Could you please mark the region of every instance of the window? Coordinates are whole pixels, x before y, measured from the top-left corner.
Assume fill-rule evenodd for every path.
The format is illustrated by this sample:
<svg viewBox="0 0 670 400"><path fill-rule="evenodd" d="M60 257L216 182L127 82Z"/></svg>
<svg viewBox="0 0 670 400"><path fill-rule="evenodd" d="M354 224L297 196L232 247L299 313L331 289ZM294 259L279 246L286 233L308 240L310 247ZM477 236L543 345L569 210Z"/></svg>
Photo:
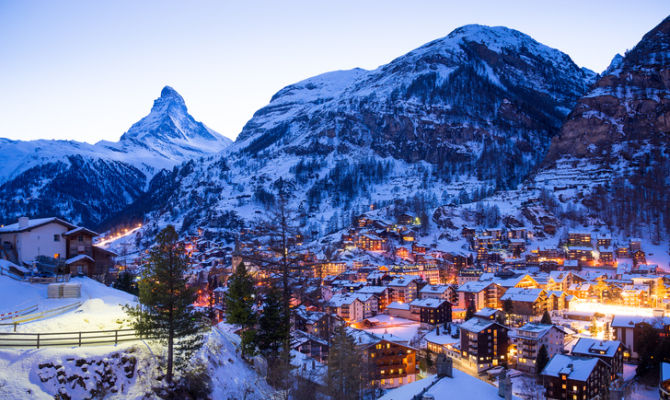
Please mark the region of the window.
<svg viewBox="0 0 670 400"><path fill-rule="evenodd" d="M55 242L59 242L60 240L60 235L56 234L54 234L54 240Z"/></svg>
<svg viewBox="0 0 670 400"><path fill-rule="evenodd" d="M83 235L79 235L78 238L78 242L83 242Z"/></svg>

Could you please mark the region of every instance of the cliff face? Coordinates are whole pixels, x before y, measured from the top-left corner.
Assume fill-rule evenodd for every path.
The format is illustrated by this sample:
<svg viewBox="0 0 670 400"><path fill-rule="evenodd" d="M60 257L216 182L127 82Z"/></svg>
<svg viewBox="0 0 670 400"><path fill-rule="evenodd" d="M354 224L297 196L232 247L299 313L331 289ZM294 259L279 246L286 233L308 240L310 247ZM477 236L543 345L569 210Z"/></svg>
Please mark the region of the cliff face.
<svg viewBox="0 0 670 400"><path fill-rule="evenodd" d="M670 131L670 16L656 27L644 36L640 42L622 58L616 56L612 64L591 90L579 100L558 135L553 139L545 165L549 165L562 157L590 158L597 162L615 164L616 158L621 157L625 160L634 158L646 147L667 147Z"/></svg>

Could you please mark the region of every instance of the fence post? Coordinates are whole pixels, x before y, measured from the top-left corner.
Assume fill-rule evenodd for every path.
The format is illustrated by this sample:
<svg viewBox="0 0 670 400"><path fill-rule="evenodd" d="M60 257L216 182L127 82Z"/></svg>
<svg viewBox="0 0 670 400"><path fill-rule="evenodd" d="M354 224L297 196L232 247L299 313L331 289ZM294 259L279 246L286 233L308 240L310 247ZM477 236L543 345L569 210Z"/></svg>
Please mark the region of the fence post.
<svg viewBox="0 0 670 400"><path fill-rule="evenodd" d="M81 335L81 331L80 330L78 334L79 338L79 347L83 346L82 345Z"/></svg>
<svg viewBox="0 0 670 400"><path fill-rule="evenodd" d="M16 332L17 327L18 323L16 322L14 322L14 332Z"/></svg>
<svg viewBox="0 0 670 400"><path fill-rule="evenodd" d="M119 344L118 343L118 330L116 330L115 333L115 345Z"/></svg>
<svg viewBox="0 0 670 400"><path fill-rule="evenodd" d="M37 337L37 347L39 350L40 344L40 335L38 332Z"/></svg>

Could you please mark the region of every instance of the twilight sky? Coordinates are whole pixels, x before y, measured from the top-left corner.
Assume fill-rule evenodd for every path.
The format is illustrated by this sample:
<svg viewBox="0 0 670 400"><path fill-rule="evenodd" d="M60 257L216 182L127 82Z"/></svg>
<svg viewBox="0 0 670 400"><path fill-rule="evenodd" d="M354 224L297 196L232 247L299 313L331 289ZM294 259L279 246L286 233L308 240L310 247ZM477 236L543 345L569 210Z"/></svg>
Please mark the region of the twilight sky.
<svg viewBox="0 0 670 400"><path fill-rule="evenodd" d="M170 85L183 95L192 116L233 140L250 117L284 86L327 71L360 67L371 70L427 42L440 37L465 24L502 25L522 31L542 43L568 53L577 64L601 73L613 56L634 46L644 35L670 13L668 0L510 1L348 1L221 1L44 1L0 0L0 137L15 139L69 139L93 143L102 139L116 141L131 125L146 114L163 86Z"/></svg>

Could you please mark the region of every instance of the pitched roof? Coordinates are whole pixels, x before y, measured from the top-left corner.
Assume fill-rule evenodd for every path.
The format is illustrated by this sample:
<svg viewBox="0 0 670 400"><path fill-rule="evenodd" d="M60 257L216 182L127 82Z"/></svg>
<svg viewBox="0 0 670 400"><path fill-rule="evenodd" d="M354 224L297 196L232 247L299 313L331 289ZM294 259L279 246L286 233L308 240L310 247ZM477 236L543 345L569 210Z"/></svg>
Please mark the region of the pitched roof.
<svg viewBox="0 0 670 400"><path fill-rule="evenodd" d="M9 233L26 231L50 223L57 223L65 226L69 229L77 228L76 226L68 222L58 218L54 217L48 217L50 218L28 219L28 225L24 227L19 227L19 223L10 224L0 228L0 233Z"/></svg>
<svg viewBox="0 0 670 400"><path fill-rule="evenodd" d="M444 299L428 298L424 299L417 299L413 300L410 304L410 306L430 308L435 308L440 307L443 303L448 302Z"/></svg>
<svg viewBox="0 0 670 400"><path fill-rule="evenodd" d="M507 290L503 296L499 299L502 301L509 299L513 301L526 302L535 302L544 291L543 289L525 288L518 288L514 287Z"/></svg>
<svg viewBox="0 0 670 400"><path fill-rule="evenodd" d="M81 255L78 255L66 260L65 263L66 265L70 265L71 264L79 261L84 260L91 262L95 262L90 256L83 254L79 254Z"/></svg>
<svg viewBox="0 0 670 400"><path fill-rule="evenodd" d="M578 357L559 354L556 354L548 363L542 372L542 375L556 377L558 377L562 374L567 375L568 379L585 382L593 372L599 362L603 362L602 360L592 357Z"/></svg>
<svg viewBox="0 0 670 400"><path fill-rule="evenodd" d="M468 331L477 333L489 328L490 327L498 324L491 320L482 319L482 318L473 317L460 325L460 329Z"/></svg>
<svg viewBox="0 0 670 400"><path fill-rule="evenodd" d="M614 340L608 341L589 338L579 338L578 342L573 346L572 353L576 355L601 355L613 358L622 342Z"/></svg>
<svg viewBox="0 0 670 400"><path fill-rule="evenodd" d="M76 234L82 234L80 233L88 234L92 236L99 236L99 233L96 232L84 227L77 227L68 231L63 234L64 236L68 236Z"/></svg>
<svg viewBox="0 0 670 400"><path fill-rule="evenodd" d="M663 326L670 325L670 317L652 317L636 316L614 315L611 325L612 328L620 327L625 328L633 328L636 324L644 322L654 327L658 328L662 328Z"/></svg>

